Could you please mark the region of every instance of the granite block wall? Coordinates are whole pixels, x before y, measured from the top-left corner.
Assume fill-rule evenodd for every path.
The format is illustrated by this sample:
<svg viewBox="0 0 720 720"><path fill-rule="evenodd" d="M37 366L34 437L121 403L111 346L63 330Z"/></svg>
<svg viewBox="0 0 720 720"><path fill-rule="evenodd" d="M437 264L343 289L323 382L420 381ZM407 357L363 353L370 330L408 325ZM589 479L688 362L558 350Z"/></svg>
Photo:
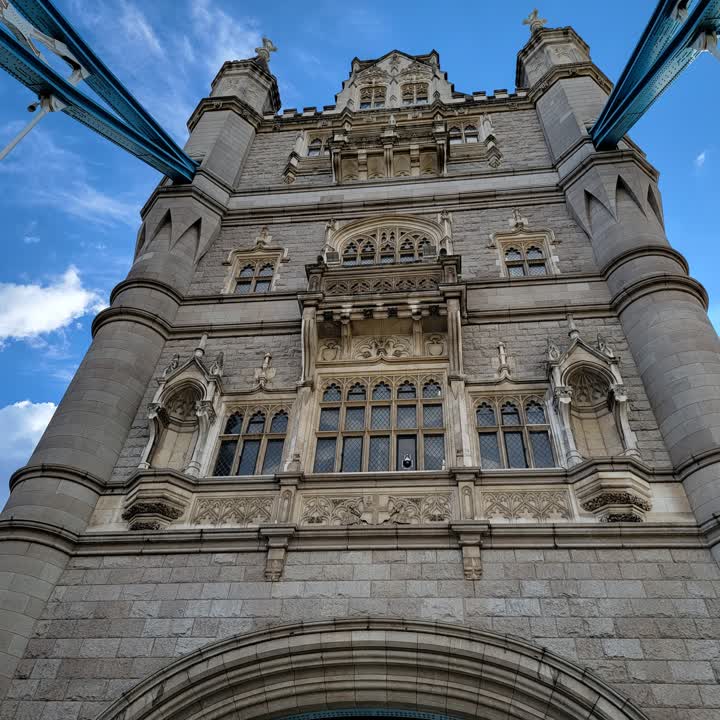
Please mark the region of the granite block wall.
<svg viewBox="0 0 720 720"><path fill-rule="evenodd" d="M708 552L700 549L483 549L483 578L477 581L464 581L459 550L290 551L283 580L272 583L263 581L264 553L190 553L74 557L64 572L36 628L2 711L4 719L89 720L139 680L164 667L175 658L221 638L279 623L340 617L378 616L453 622L529 640L587 668L633 699L651 718L705 720L720 715L720 570Z"/></svg>

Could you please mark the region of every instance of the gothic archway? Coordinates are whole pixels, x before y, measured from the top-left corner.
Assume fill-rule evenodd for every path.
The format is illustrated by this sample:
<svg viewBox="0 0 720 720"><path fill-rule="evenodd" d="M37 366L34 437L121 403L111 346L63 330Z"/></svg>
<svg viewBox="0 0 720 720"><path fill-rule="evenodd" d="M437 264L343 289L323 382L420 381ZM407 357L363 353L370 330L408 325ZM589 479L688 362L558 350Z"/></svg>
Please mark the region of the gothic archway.
<svg viewBox="0 0 720 720"><path fill-rule="evenodd" d="M240 717L246 720L383 715L398 718L513 720L647 720L640 709L589 672L564 659L530 643L457 625L392 619L362 619L358 618L287 625L225 639L185 656L129 690L100 716L100 720L213 720Z"/></svg>

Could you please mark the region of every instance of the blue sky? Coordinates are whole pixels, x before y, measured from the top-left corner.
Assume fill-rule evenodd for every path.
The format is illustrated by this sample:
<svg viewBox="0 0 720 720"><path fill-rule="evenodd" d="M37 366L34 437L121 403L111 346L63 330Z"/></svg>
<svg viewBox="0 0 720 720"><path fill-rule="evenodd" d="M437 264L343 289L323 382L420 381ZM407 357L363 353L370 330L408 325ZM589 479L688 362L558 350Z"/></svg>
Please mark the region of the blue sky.
<svg viewBox="0 0 720 720"><path fill-rule="evenodd" d="M262 35L268 35L279 48L270 64L278 79L284 108L331 104L349 70L352 57L375 58L394 48L414 54L436 49L455 89L466 92L514 87L516 53L526 41L529 30L520 23L532 8L532 2L510 0L444 6L425 0L390 3L375 1L355 5L324 0L311 4L312 12L299 14L297 2L245 3L221 0L55 0L60 9L148 110L182 143L186 137L185 122L224 60L251 56ZM0 212L3 221L0 272L0 369L4 381L0 387L0 500L10 473L26 460L89 345L91 317L106 303L110 291L127 273L139 223L139 209L159 179L158 173L59 113L48 117L0 166ZM705 53L630 132L660 172L669 241L689 259L692 274L709 289L713 322L720 327L720 253L717 217L720 200L720 143L718 133L720 63ZM572 25L590 46L593 59L612 81L616 80L655 4L653 0L605 0L601 7L592 3L545 0L539 9L551 26ZM0 72L0 145L4 145L30 117L24 108L35 98L11 77Z"/></svg>

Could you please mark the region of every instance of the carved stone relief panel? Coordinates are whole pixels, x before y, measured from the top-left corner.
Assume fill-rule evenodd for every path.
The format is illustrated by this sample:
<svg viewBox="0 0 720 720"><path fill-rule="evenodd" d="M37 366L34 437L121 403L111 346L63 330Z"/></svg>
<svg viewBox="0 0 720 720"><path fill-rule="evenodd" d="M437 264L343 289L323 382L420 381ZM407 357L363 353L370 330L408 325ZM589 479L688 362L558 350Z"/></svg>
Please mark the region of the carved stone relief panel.
<svg viewBox="0 0 720 720"><path fill-rule="evenodd" d="M364 361L401 359L415 357L443 358L447 356L447 335L443 333L422 334L422 339L418 353L412 336L397 335L383 336L353 336L348 357L344 357L342 344L338 339L330 338L321 340L318 351L318 363L330 363L342 360L353 360Z"/></svg>
<svg viewBox="0 0 720 720"><path fill-rule="evenodd" d="M532 522L548 522L562 520L570 520L574 517L568 491L564 490L530 490L526 491L512 490L484 491L480 493L483 519L513 522L521 521Z"/></svg>
<svg viewBox="0 0 720 720"><path fill-rule="evenodd" d="M270 523L272 519L275 495L263 495L261 496L243 496L198 498L195 502L191 516L191 523L197 525L226 526L244 527L266 523Z"/></svg>
<svg viewBox="0 0 720 720"><path fill-rule="evenodd" d="M410 525L432 523L448 523L452 517L452 506L450 493L434 494L396 495L390 494L369 494L349 496L313 495L303 497L300 523L304 525L325 526L401 524Z"/></svg>

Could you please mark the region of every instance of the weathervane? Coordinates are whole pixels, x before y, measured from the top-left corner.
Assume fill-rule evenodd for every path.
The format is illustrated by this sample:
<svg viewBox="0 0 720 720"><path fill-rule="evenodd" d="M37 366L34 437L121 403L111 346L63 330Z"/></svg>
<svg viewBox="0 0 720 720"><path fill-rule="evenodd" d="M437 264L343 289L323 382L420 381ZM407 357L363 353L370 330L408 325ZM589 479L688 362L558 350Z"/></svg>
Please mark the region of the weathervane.
<svg viewBox="0 0 720 720"><path fill-rule="evenodd" d="M539 13L537 8L534 8L528 17L522 21L522 24L530 26L531 35L538 31L542 29L547 22L547 20L539 17Z"/></svg>

